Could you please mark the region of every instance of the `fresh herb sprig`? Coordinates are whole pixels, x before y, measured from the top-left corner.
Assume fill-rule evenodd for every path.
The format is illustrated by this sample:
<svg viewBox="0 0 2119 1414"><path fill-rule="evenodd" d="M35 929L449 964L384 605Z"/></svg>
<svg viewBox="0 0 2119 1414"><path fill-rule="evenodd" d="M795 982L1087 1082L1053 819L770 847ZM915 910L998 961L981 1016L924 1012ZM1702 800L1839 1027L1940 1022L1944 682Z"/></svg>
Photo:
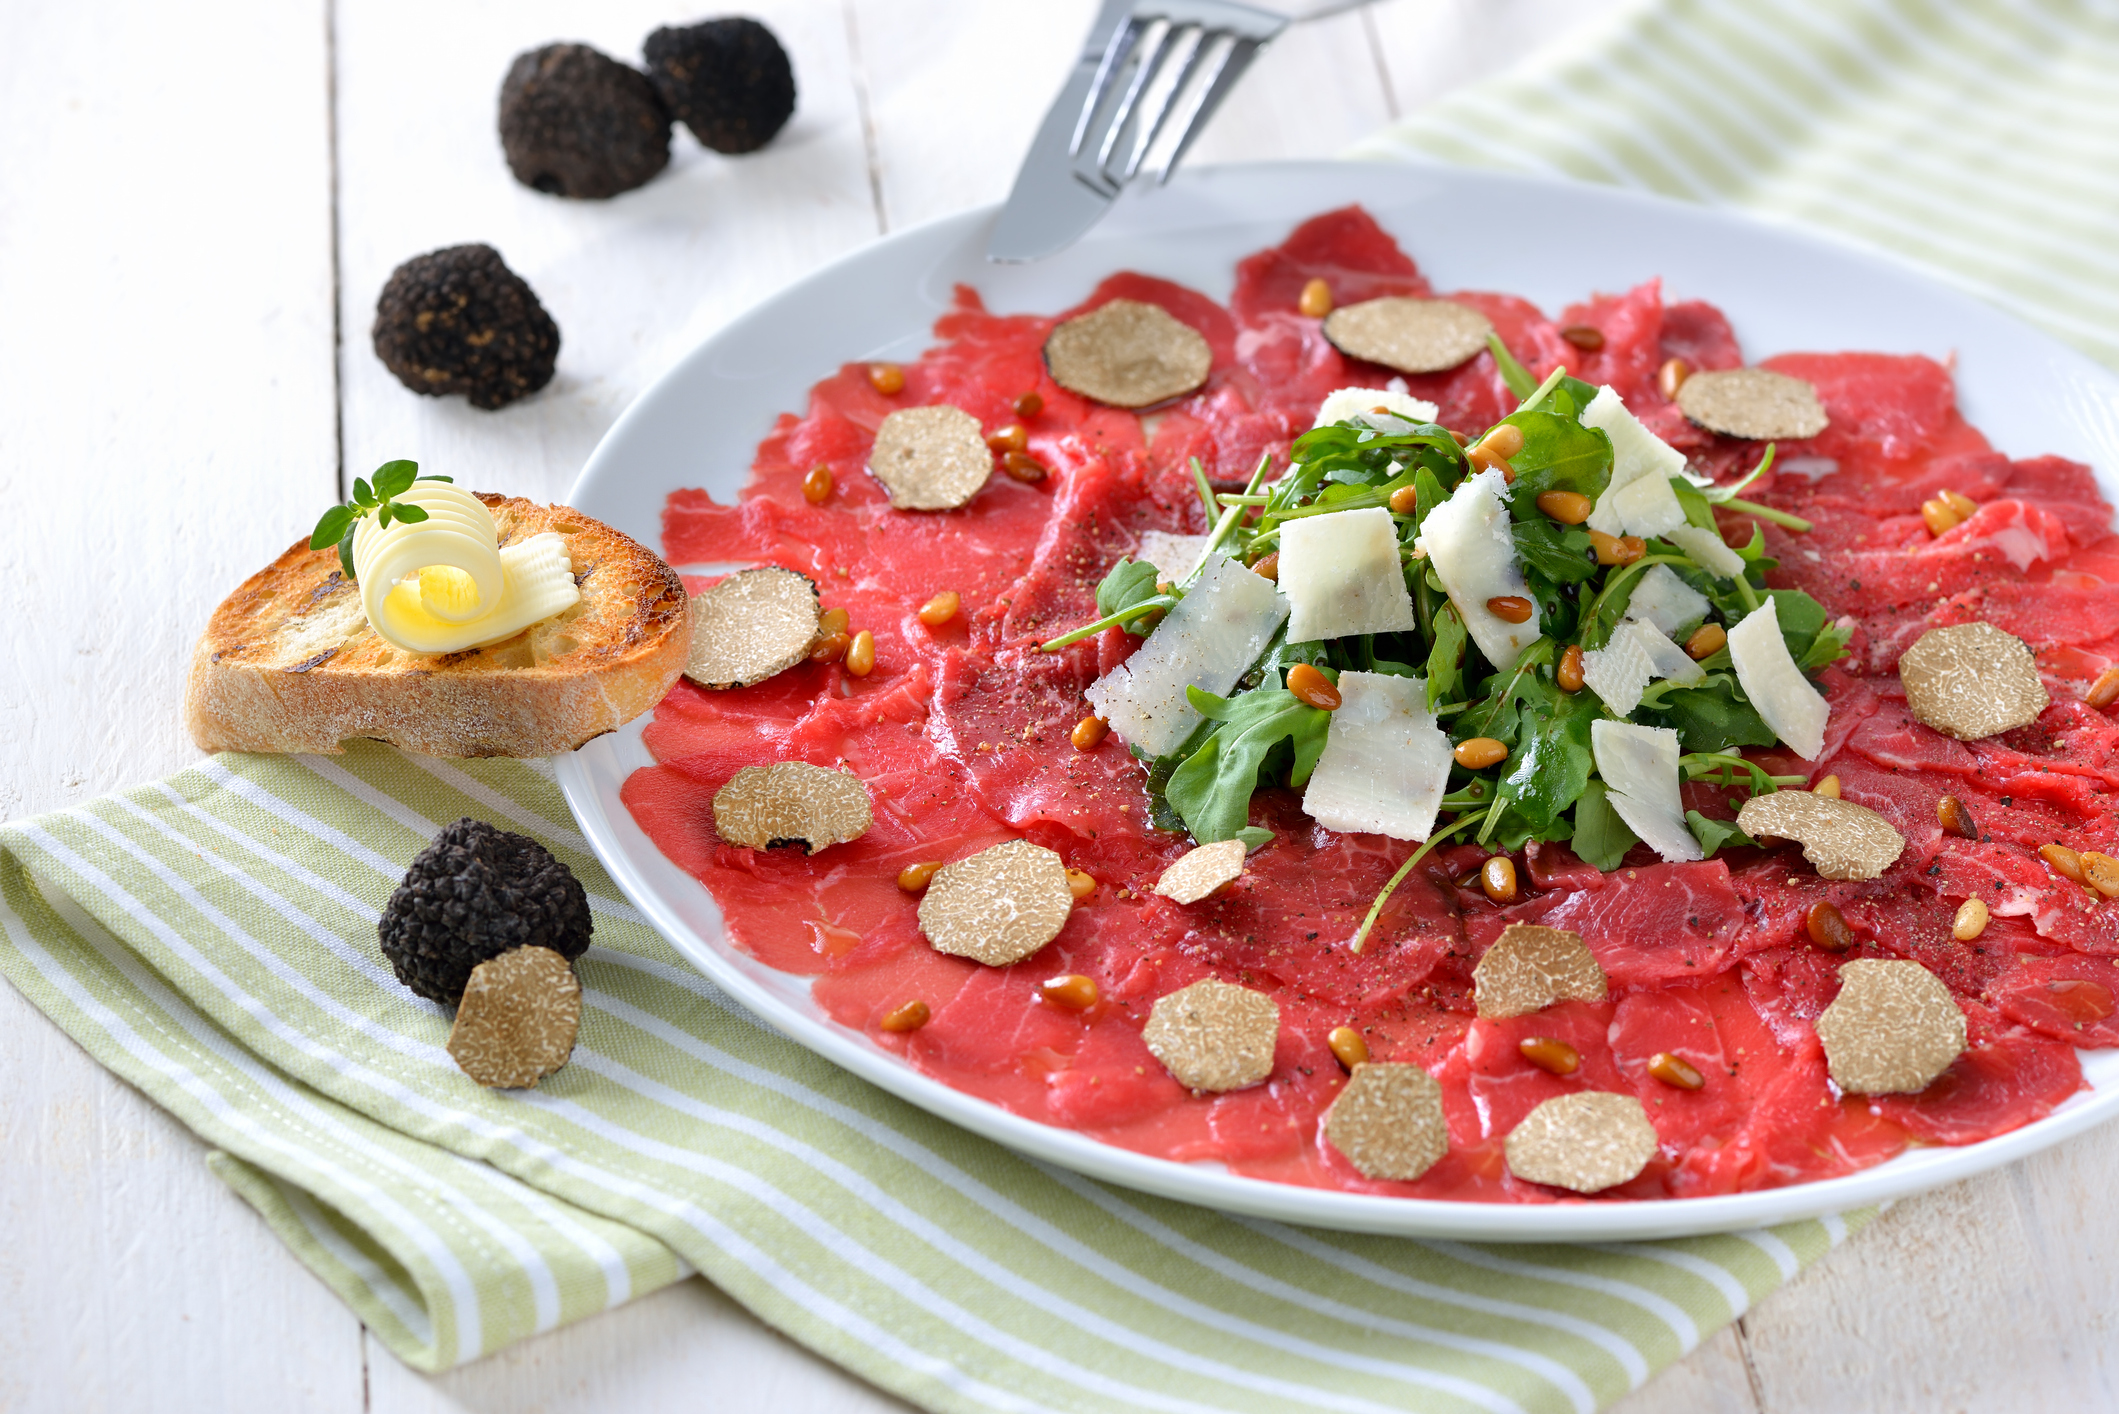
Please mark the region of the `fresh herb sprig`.
<svg viewBox="0 0 2119 1414"><path fill-rule="evenodd" d="M421 475L415 461L400 459L384 463L375 471L373 483L361 478L355 479L352 499L326 510L316 525L309 542L310 550L321 550L336 545L345 579L356 580L353 556L353 541L360 522L373 513L380 528L387 528L393 521L411 524L427 521L429 513L415 503L395 500L420 481L451 483L453 478L442 475Z"/></svg>

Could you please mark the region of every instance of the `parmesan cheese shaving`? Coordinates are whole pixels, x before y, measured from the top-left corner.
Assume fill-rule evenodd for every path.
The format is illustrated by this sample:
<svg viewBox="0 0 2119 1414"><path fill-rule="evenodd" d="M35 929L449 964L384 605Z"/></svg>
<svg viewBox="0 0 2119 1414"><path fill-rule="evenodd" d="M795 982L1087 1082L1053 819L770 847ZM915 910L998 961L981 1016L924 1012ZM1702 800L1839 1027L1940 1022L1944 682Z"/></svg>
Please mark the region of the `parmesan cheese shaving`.
<svg viewBox="0 0 2119 1414"><path fill-rule="evenodd" d="M1342 704L1333 714L1325 749L1309 780L1303 802L1304 811L1329 830L1375 833L1402 840L1425 841L1431 834L1453 760L1451 743L1428 710L1426 684L1420 679L1348 670L1339 676Z"/></svg>
<svg viewBox="0 0 2119 1414"><path fill-rule="evenodd" d="M1626 608L1626 616L1651 624L1664 635L1674 638L1682 626L1699 623L1710 608L1709 601L1685 582L1666 564L1657 564L1640 574L1633 586Z"/></svg>
<svg viewBox="0 0 2119 1414"><path fill-rule="evenodd" d="M1091 685L1084 696L1129 745L1149 755L1164 755L1178 747L1202 719L1184 695L1188 685L1225 696L1260 655L1289 612L1288 602L1273 583L1217 554L1184 597L1133 656Z"/></svg>
<svg viewBox="0 0 2119 1414"><path fill-rule="evenodd" d="M1153 565L1164 578L1176 582L1189 573L1196 563L1209 538L1206 534L1180 534L1156 530L1142 532L1137 558Z"/></svg>
<svg viewBox="0 0 2119 1414"><path fill-rule="evenodd" d="M1428 514L1415 549L1424 550L1473 639L1490 663L1502 670L1513 665L1521 651L1539 636L1538 615L1523 623L1512 623L1490 612L1487 601L1500 596L1531 598L1515 552L1507 503L1508 485L1497 468L1464 479L1447 500Z"/></svg>
<svg viewBox="0 0 2119 1414"><path fill-rule="evenodd" d="M1659 535L1684 523L1683 512L1668 484L1668 478L1685 473L1686 457L1649 431L1626 407L1616 391L1605 384L1581 414L1581 424L1603 430L1614 444L1614 467L1609 484L1596 503L1586 524L1603 534ZM1646 489L1624 494L1638 482L1648 482ZM1639 528L1653 523L1658 529Z"/></svg>
<svg viewBox="0 0 2119 1414"><path fill-rule="evenodd" d="M1583 654L1584 681L1616 716L1625 717L1637 707L1650 680L1663 677L1690 686L1704 679L1705 671L1680 648L1652 624L1629 618L1616 627L1604 648Z"/></svg>
<svg viewBox="0 0 2119 1414"><path fill-rule="evenodd" d="M1701 568L1721 578L1735 578L1744 574L1745 562L1736 551L1730 548L1716 532L1687 524L1665 531L1662 537L1680 548Z"/></svg>
<svg viewBox="0 0 2119 1414"><path fill-rule="evenodd" d="M1287 641L1304 642L1358 634L1405 631L1417 628L1417 620L1400 562L1396 523L1387 509L1369 508L1290 520L1281 529L1278 583L1290 606Z"/></svg>
<svg viewBox="0 0 2119 1414"><path fill-rule="evenodd" d="M1635 834L1670 862L1697 861L1704 855L1686 822L1680 794L1679 767L1680 744L1675 730L1598 719L1591 727L1592 750L1600 777L1606 782L1609 803Z"/></svg>
<svg viewBox="0 0 2119 1414"><path fill-rule="evenodd" d="M1415 398L1403 391L1365 388L1348 388L1335 391L1324 398L1312 427L1322 427L1361 417L1374 427L1378 419L1364 417L1380 407L1394 417L1415 425L1435 422L1439 411L1434 403Z"/></svg>
<svg viewBox="0 0 2119 1414"><path fill-rule="evenodd" d="M1728 646L1740 685L1765 724L1803 760L1816 760L1823 748L1830 707L1793 661L1777 624L1777 601L1770 597L1729 631Z"/></svg>

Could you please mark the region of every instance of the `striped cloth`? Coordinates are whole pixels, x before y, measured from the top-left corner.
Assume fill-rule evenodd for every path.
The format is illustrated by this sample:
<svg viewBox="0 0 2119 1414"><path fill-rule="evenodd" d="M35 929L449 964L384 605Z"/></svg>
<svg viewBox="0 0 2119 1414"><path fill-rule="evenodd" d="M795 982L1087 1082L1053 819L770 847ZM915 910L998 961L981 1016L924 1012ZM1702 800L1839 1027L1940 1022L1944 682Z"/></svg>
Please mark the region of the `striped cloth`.
<svg viewBox="0 0 2119 1414"><path fill-rule="evenodd" d="M355 742L343 758L219 757L171 779L0 830L0 971L85 1048L208 1140L211 1165L403 1360L423 1370L447 1368L698 1271L811 1349L928 1409L959 1411L1479 1411L1587 1414L1638 1386L1848 1235L1840 1219L1679 1242L1531 1248L1411 1241L1290 1229L1121 1191L1033 1163L885 1095L766 1030L688 966L616 895L541 762L434 762ZM586 1008L574 1060L534 1092L485 1092L457 1071L443 1049L449 1017L396 984L374 941L379 908L439 825L468 814L535 836L573 869L592 898L595 943L579 963Z"/></svg>
<svg viewBox="0 0 2119 1414"><path fill-rule="evenodd" d="M1386 159L1410 155L1633 187L1801 223L1886 249L2042 327L2105 363L2119 366L2119 8L2109 0L1634 0L1575 40L1552 46L1501 76L1458 92L1359 145L1348 156Z"/></svg>

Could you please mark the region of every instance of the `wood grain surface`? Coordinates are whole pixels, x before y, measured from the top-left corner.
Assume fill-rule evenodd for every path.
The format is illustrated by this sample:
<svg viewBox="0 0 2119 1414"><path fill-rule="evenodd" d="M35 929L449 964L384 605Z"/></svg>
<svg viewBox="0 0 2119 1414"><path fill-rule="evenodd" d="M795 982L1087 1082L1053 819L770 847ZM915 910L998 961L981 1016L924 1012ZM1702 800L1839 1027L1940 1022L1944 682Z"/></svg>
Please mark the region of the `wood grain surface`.
<svg viewBox="0 0 2119 1414"><path fill-rule="evenodd" d="M0 8L0 752L0 817L17 819L176 770L195 759L177 715L187 650L214 601L302 532L345 482L391 457L412 456L479 488L558 500L618 412L675 356L762 297L885 232L1000 198L1093 10L1092 0L766 0L745 6L780 34L798 67L798 115L766 152L727 159L677 133L671 169L645 188L601 204L558 201L513 183L494 138L495 92L513 53L565 37L632 59L648 29L698 16L637 0L566 6L550 0L228 0L207 9L106 0ZM401 1368L205 1168L200 1142L93 1063L9 988L0 990L0 1410L566 1411L682 1409L876 1411L905 1407L809 1355L697 1279L436 1379ZM1901 1204L1839 1252L1620 1405L1629 1414L2113 1408L2119 1231L2103 1178L2119 1166L2119 1132L2106 1130L1976 1181ZM1455 86L1522 60L1613 9L1618 0L1387 0L1292 30L1263 57L1194 152L1193 162L1321 157ZM491 243L534 285L564 331L557 380L540 396L494 415L406 393L373 357L368 332L381 282L408 255L474 239Z"/></svg>

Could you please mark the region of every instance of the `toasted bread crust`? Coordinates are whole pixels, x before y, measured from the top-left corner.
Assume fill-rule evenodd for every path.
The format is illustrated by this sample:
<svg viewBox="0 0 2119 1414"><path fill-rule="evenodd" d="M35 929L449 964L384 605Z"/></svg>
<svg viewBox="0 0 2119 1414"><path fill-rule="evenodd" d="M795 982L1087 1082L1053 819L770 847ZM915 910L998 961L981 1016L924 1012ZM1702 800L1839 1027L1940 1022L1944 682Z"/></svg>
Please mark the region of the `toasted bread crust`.
<svg viewBox="0 0 2119 1414"><path fill-rule="evenodd" d="M543 756L570 750L625 723L658 703L687 664L690 638L689 600L679 576L651 551L609 527L568 508L479 493L494 515L503 545L549 529L564 535L582 598L573 608L497 645L437 657L407 653L380 638L368 627L357 586L344 579L335 550L313 551L301 540L221 603L194 649L185 701L186 725L204 751L338 753L345 738L379 739L410 752L444 757Z"/></svg>

